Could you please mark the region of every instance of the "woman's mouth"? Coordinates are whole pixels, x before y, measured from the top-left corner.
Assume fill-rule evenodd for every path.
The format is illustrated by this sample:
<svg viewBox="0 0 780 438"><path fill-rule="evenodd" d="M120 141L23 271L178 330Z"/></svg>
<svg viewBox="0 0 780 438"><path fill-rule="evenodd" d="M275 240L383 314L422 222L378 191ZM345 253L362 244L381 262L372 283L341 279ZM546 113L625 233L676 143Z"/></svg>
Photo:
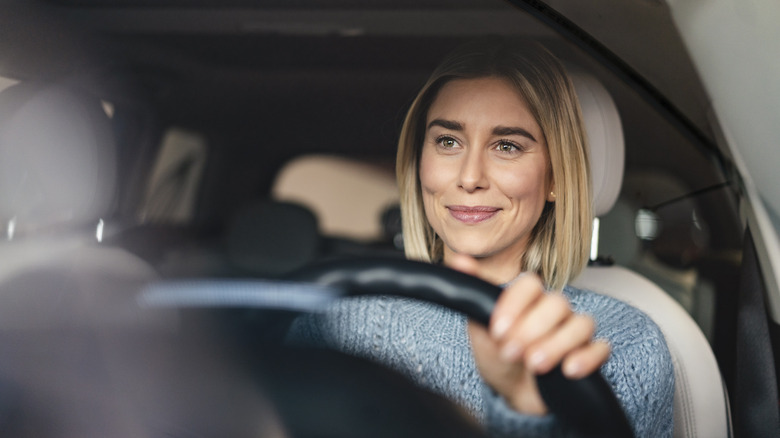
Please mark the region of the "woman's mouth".
<svg viewBox="0 0 780 438"><path fill-rule="evenodd" d="M488 220L497 214L500 209L495 207L479 206L475 206L471 207L467 206L446 206L451 216L457 220L466 224L476 224Z"/></svg>

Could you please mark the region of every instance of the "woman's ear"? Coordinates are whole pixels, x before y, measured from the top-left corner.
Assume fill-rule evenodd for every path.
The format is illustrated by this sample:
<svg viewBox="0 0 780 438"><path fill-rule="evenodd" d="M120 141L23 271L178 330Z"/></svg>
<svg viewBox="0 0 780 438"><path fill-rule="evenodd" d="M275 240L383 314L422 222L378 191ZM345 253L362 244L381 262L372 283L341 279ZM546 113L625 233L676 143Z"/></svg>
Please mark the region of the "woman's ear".
<svg viewBox="0 0 780 438"><path fill-rule="evenodd" d="M545 177L546 181L547 190L546 197L546 202L555 202L558 194L556 191L556 186L554 173L552 163L548 161L548 169Z"/></svg>

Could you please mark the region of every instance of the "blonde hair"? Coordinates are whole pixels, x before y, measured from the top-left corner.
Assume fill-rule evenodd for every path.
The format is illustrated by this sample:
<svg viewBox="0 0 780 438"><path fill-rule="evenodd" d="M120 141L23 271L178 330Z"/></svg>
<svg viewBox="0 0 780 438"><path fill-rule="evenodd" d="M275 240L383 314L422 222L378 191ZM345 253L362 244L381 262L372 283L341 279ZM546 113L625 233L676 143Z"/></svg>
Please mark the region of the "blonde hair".
<svg viewBox="0 0 780 438"><path fill-rule="evenodd" d="M405 251L407 258L430 262L441 261L444 247L425 217L419 178L419 162L426 126L427 113L442 86L451 80L497 77L507 80L524 99L544 135L547 145L556 200L546 204L539 220L533 230L520 270L537 272L549 288L560 289L581 271L588 259L592 222L592 199L587 142L579 103L573 86L560 61L540 45L506 40L484 40L467 44L455 50L436 68L411 105L403 125L398 146L396 169L399 186Z"/></svg>

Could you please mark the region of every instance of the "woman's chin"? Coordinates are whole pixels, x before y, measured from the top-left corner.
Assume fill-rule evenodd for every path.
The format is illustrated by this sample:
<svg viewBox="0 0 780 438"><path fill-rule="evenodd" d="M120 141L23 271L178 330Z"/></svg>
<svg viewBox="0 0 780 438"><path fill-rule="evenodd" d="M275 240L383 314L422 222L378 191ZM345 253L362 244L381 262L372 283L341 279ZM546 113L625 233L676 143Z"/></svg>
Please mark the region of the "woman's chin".
<svg viewBox="0 0 780 438"><path fill-rule="evenodd" d="M461 242L457 247L448 247L450 251L457 254L466 255L479 259L487 258L497 253L495 248L482 242L476 242L472 244L468 244L468 242Z"/></svg>

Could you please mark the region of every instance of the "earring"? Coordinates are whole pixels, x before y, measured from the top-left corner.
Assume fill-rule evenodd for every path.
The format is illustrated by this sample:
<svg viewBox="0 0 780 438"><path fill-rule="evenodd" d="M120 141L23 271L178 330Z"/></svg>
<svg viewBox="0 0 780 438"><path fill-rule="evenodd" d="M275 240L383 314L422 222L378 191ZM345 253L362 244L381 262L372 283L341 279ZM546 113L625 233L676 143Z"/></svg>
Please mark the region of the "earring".
<svg viewBox="0 0 780 438"><path fill-rule="evenodd" d="M556 196L554 192L552 191L551 190L550 195L552 198L556 198Z"/></svg>

